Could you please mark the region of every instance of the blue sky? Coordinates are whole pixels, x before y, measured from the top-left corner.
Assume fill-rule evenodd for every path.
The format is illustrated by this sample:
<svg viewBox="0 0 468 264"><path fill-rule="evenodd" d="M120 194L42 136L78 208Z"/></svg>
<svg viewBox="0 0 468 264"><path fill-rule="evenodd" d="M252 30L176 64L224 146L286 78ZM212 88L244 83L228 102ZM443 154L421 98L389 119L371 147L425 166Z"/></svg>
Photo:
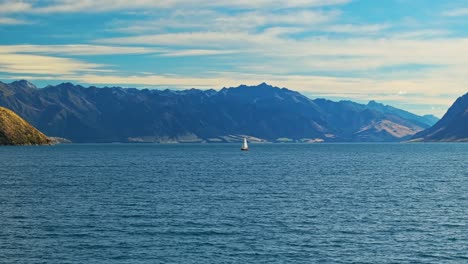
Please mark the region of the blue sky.
<svg viewBox="0 0 468 264"><path fill-rule="evenodd" d="M269 0L207 1L173 0L161 1L139 0L88 0L0 1L0 79L7 82L18 79L27 79L40 86L68 81L85 85L159 88L220 88L247 84L254 85L262 82L299 91L312 98L348 99L360 102L376 100L421 114L433 114L441 116L457 97L467 92L468 76L468 1L404 0Z"/></svg>

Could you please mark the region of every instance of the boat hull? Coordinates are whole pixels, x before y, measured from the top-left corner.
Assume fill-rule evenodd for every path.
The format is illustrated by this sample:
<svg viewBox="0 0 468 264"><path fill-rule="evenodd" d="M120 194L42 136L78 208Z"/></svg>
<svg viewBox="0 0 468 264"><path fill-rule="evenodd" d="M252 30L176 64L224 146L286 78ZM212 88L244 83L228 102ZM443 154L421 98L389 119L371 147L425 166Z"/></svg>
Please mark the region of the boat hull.
<svg viewBox="0 0 468 264"><path fill-rule="evenodd" d="M248 151L250 149L246 148L241 148L241 151Z"/></svg>

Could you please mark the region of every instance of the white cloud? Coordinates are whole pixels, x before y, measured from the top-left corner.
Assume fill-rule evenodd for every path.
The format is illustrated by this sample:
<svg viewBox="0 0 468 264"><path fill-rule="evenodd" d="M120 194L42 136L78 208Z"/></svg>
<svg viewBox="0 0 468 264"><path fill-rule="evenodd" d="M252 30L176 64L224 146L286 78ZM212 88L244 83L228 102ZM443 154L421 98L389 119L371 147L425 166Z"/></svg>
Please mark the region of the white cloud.
<svg viewBox="0 0 468 264"><path fill-rule="evenodd" d="M113 21L109 26L110 31L132 34L139 34L149 32L162 32L171 30L175 30L185 32L256 32L260 27L264 28L281 27L307 27L309 31L314 28L318 29L321 24L335 20L339 17L340 12L335 10L331 11L323 11L301 10L293 9L295 10L269 12L264 10L259 10L243 12L239 12L234 14L229 14L212 10L178 10L162 14L152 15L142 20L135 21L121 20Z"/></svg>
<svg viewBox="0 0 468 264"><path fill-rule="evenodd" d="M66 45L4 45L0 46L0 53L18 53L41 54L48 54L71 55L103 55L126 54L145 54L152 53L161 52L161 50L156 48L140 47L111 46L101 45L75 44L68 44Z"/></svg>
<svg viewBox="0 0 468 264"><path fill-rule="evenodd" d="M407 91L400 91L396 94L401 95L406 95L407 93Z"/></svg>
<svg viewBox="0 0 468 264"><path fill-rule="evenodd" d="M17 25L28 24L31 22L27 22L29 21L14 18L4 17L0 17L0 25Z"/></svg>
<svg viewBox="0 0 468 264"><path fill-rule="evenodd" d="M396 33L393 34L393 37L401 39L411 39L430 38L438 38L445 37L451 34L452 32L448 30L438 29L421 29L423 30L404 31Z"/></svg>
<svg viewBox="0 0 468 264"><path fill-rule="evenodd" d="M16 54L0 53L0 72L28 74L60 75L75 74L79 72L92 72L101 71L104 69L105 65L94 64L72 59L48 56L24 54Z"/></svg>
<svg viewBox="0 0 468 264"><path fill-rule="evenodd" d="M365 24L364 20L341 13L338 7L352 0L218 0L172 0L164 1L142 0L61 0L39 1L3 1L0 5L1 18L0 25L27 23L15 17L40 19L51 13L90 13L118 11L129 16L115 16L121 19L109 22L106 29L118 37L97 39L90 44L50 45L22 45L0 46L0 71L16 74L40 74L34 78L63 78L83 83L183 87L209 87L236 86L241 83L254 84L264 81L313 94L354 99L363 99L371 97L375 99L404 100L414 94L422 95L421 99L411 98L415 103L450 104L451 98L466 92L468 65L468 38L456 37L442 25L436 27L422 26L418 24L375 22L377 24ZM73 56L106 55L119 55L123 54L149 54L148 58L154 64L158 59L166 63L176 57L211 56L206 64L201 64L192 70L190 64L169 68L166 73L150 74L120 73L128 69L118 67L119 57L113 58L114 66L91 63L92 59L81 60L66 57ZM468 15L468 9L446 11L445 16L459 16ZM219 72L220 64L222 69L231 69L230 73ZM139 67L138 71L148 71Z"/></svg>
<svg viewBox="0 0 468 264"><path fill-rule="evenodd" d="M251 35L247 33L239 32L195 32L191 33L169 33L157 34L110 38L96 40L96 42L101 43L116 44L114 43L127 44L161 45L187 46L185 47L212 47L241 46L245 46L253 42L257 42L265 36L263 34L255 35Z"/></svg>
<svg viewBox="0 0 468 264"><path fill-rule="evenodd" d="M255 0L257 1L245 0L234 1L226 0L213 1L207 0L197 1L197 4L201 2L203 5L214 6L225 6L245 8L264 8L269 9L286 8L309 7L318 7L338 5L342 5L351 2L351 0ZM179 1L182 2L190 2L189 0L187 1Z"/></svg>
<svg viewBox="0 0 468 264"><path fill-rule="evenodd" d="M31 4L25 2L19 1L2 1L0 4L0 14L3 13L12 13L25 12L30 10L31 8Z"/></svg>
<svg viewBox="0 0 468 264"><path fill-rule="evenodd" d="M85 12L89 13L122 10L126 11L135 10L156 9L179 8L215 8L220 7L244 9L266 9L299 8L305 8L339 5L348 3L352 0L254 0L237 0L239 1L223 0L214 1L208 0L201 0L197 1L189 0L175 0L165 1L143 0L82 0L78 1L72 0L55 0L44 2L31 1L18 2L8 1L0 6L5 6L3 13L22 12L27 12L47 14L52 13L70 13Z"/></svg>
<svg viewBox="0 0 468 264"><path fill-rule="evenodd" d="M328 32L338 33L357 34L369 34L381 32L381 31L389 28L391 26L388 24L377 24L361 25L345 24L341 24L339 25L334 25L328 26L323 29L323 31Z"/></svg>
<svg viewBox="0 0 468 264"><path fill-rule="evenodd" d="M103 39L96 41L100 43L135 45L153 45L168 48L184 48L189 50L198 49L213 49L234 51L252 56L252 54L268 63L281 65L296 66L311 70L315 69L330 70L348 70L353 71L408 64L441 66L439 67L456 66L468 67L468 39L462 38L440 39L412 39L390 38L357 38L337 39L321 37L304 38L300 40L282 37L279 32L271 31L260 33L226 32L167 33Z"/></svg>
<svg viewBox="0 0 468 264"><path fill-rule="evenodd" d="M222 55L236 53L236 51L224 50L216 50L196 49L184 49L186 50L181 50L167 51L160 54L160 56L177 57L198 56Z"/></svg>
<svg viewBox="0 0 468 264"><path fill-rule="evenodd" d="M28 74L51 75L55 76L66 75L88 72L96 73L113 72L110 65L106 65L87 62L82 60L67 58L65 56L70 55L77 56L84 55L88 56L97 55L136 54L143 54L163 52L163 50L154 48L140 47L111 46L99 45L70 44L68 45L6 45L0 46L0 72L16 74Z"/></svg>
<svg viewBox="0 0 468 264"><path fill-rule="evenodd" d="M447 11L442 14L445 16L451 17L468 16L468 8L457 8L459 9L455 9Z"/></svg>
<svg viewBox="0 0 468 264"><path fill-rule="evenodd" d="M331 21L338 17L339 12L335 11L328 12L310 11L301 11L295 10L293 11L277 13L248 12L236 15L215 17L213 22L217 25L222 25L223 28L232 29L255 29L261 26L311 26Z"/></svg>

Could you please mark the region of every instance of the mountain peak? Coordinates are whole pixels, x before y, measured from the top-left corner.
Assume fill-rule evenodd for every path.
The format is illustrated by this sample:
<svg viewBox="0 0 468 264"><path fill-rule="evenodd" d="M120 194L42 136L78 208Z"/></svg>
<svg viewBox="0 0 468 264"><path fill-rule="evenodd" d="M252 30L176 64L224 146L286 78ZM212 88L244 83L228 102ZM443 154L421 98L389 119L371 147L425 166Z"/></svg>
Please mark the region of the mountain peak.
<svg viewBox="0 0 468 264"><path fill-rule="evenodd" d="M22 79L23 80L18 80L11 83L12 85L17 86L24 88L38 89L37 88L34 84L33 84L26 80Z"/></svg>
<svg viewBox="0 0 468 264"><path fill-rule="evenodd" d="M59 86L76 86L72 83L70 82L64 82L58 85Z"/></svg>
<svg viewBox="0 0 468 264"><path fill-rule="evenodd" d="M270 89L280 89L282 88L266 83L267 82L263 82L255 86L250 86L254 88ZM284 87L283 89L285 89Z"/></svg>
<svg viewBox="0 0 468 264"><path fill-rule="evenodd" d="M237 87L230 87L233 88L278 88L278 87L271 85L265 82L263 82L257 85L250 85L242 84Z"/></svg>
<svg viewBox="0 0 468 264"><path fill-rule="evenodd" d="M58 88L73 89L81 89L85 88L85 87L78 84L74 84L70 82L64 82L54 87ZM112 87L110 88L106 87L102 88L105 89L113 89L115 90L122 89L124 88L116 87Z"/></svg>
<svg viewBox="0 0 468 264"><path fill-rule="evenodd" d="M370 100L367 105L370 106L381 106L379 107L385 106L385 105L374 100Z"/></svg>

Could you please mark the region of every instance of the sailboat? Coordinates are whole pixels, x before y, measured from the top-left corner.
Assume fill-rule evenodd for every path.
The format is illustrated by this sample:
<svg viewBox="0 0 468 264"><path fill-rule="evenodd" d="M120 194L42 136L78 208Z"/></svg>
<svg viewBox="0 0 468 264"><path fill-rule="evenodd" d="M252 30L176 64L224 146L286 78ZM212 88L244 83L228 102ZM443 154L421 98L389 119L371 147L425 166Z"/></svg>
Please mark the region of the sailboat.
<svg viewBox="0 0 468 264"><path fill-rule="evenodd" d="M245 137L243 140L243 144L241 148L242 151L248 151L249 150L248 147L247 140Z"/></svg>

